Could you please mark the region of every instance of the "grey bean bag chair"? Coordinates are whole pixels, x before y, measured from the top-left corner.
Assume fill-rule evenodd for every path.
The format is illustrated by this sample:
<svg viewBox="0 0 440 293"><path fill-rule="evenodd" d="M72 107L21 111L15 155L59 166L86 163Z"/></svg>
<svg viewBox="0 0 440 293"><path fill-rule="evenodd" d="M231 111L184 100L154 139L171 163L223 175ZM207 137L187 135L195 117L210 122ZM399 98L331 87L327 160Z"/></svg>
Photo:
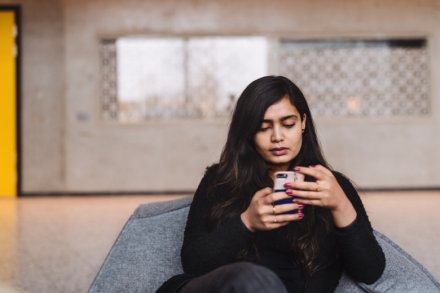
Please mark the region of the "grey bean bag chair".
<svg viewBox="0 0 440 293"><path fill-rule="evenodd" d="M173 275L181 273L180 253L187 214L192 198L186 198L167 202L140 205L124 226L89 289L89 293L133 292L152 293L166 280ZM440 285L426 269L398 246L381 233L374 231L375 235L386 256L386 267L384 273L376 283L369 285L352 281L348 276L342 275L336 292L394 292L435 293L440 292Z"/></svg>

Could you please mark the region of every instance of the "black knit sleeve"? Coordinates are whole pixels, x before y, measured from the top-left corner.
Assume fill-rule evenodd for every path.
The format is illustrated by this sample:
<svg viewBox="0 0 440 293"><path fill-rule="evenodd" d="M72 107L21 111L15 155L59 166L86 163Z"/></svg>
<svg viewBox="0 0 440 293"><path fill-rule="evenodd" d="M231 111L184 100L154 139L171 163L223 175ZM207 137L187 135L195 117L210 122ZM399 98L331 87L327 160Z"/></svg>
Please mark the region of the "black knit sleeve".
<svg viewBox="0 0 440 293"><path fill-rule="evenodd" d="M348 275L356 281L362 282L368 284L374 283L381 276L385 266L385 256L373 233L373 230L362 202L356 190L348 179L339 173L335 173L336 178L357 212L357 216L353 223L346 227L340 228L336 228L336 237L338 250L343 264L344 270Z"/></svg>
<svg viewBox="0 0 440 293"><path fill-rule="evenodd" d="M182 265L185 273L196 276L210 271L220 266L234 261L241 250L247 246L253 235L245 226L238 215L227 221L211 232L208 226L208 215L210 207L207 197L207 189L213 178L214 174L208 170L201 182L194 196L192 204L189 212L184 235L184 239L181 254Z"/></svg>

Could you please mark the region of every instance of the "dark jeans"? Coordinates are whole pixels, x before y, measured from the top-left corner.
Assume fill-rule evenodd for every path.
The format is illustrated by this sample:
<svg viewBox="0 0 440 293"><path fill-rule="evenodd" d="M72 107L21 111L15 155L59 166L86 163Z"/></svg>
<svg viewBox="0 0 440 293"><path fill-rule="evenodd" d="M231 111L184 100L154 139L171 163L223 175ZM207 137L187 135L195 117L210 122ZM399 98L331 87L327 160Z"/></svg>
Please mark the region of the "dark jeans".
<svg viewBox="0 0 440 293"><path fill-rule="evenodd" d="M282 282L275 273L265 267L250 263L244 262L239 262L220 267L202 276L195 278L183 286L178 292L181 293L203 293L207 292L220 293L233 293L237 292L250 293L288 293Z"/></svg>

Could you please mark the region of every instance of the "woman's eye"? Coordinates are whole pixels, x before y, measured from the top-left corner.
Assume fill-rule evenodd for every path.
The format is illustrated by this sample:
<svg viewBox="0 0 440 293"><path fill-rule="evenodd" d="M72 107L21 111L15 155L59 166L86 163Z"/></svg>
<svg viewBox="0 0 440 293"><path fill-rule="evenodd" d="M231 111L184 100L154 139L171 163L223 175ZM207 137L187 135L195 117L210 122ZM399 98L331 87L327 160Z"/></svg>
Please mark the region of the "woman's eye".
<svg viewBox="0 0 440 293"><path fill-rule="evenodd" d="M259 131L263 132L269 130L270 128L270 126L261 126L259 129Z"/></svg>
<svg viewBox="0 0 440 293"><path fill-rule="evenodd" d="M287 128L292 128L296 125L294 124L285 124L284 126Z"/></svg>

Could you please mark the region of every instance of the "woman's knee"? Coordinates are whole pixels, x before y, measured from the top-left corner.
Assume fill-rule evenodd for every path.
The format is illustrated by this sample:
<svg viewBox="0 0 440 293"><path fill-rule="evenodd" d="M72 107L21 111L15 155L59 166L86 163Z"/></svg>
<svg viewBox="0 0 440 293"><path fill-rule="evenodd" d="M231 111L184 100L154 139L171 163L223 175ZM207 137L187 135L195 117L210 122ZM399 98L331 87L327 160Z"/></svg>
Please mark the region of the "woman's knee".
<svg viewBox="0 0 440 293"><path fill-rule="evenodd" d="M206 292L229 293L234 293L238 292L243 293L273 293L271 292L287 293L287 292L283 284L276 274L270 270L262 266L246 262L239 262L236 263L225 265L192 280L182 287L182 288L179 292L183 293Z"/></svg>
<svg viewBox="0 0 440 293"><path fill-rule="evenodd" d="M225 283L232 288L231 292L287 292L282 282L276 274L268 268L255 264L247 262L238 262L221 267L224 271L224 278Z"/></svg>
<svg viewBox="0 0 440 293"><path fill-rule="evenodd" d="M234 277L243 278L257 276L262 276L274 274L272 271L263 266L248 262L236 262L238 263L234 263L223 266L221 269L225 271L229 274Z"/></svg>

